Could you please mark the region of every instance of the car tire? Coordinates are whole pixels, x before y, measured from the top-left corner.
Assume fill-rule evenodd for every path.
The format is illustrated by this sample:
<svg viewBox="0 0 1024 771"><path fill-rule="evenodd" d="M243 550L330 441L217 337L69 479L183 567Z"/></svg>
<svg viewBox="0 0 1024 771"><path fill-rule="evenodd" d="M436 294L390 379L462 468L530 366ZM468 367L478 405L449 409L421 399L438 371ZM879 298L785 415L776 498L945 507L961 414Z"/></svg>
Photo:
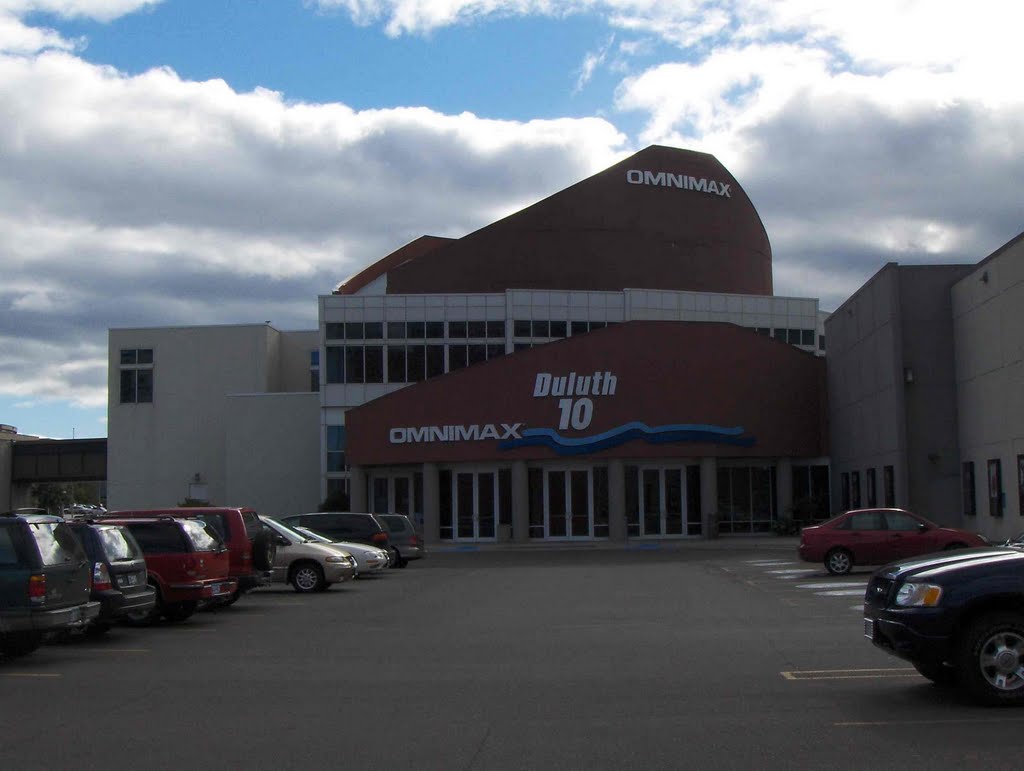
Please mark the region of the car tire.
<svg viewBox="0 0 1024 771"><path fill-rule="evenodd" d="M0 654L9 658L24 656L36 650L42 644L43 634L39 632L15 632L0 634Z"/></svg>
<svg viewBox="0 0 1024 771"><path fill-rule="evenodd" d="M184 602L168 603L163 607L162 614L170 623L179 623L191 617L196 611L198 603L194 601L182 601Z"/></svg>
<svg viewBox="0 0 1024 771"><path fill-rule="evenodd" d="M292 567L290 582L297 593L308 593L322 591L327 587L322 568L314 562L300 562Z"/></svg>
<svg viewBox="0 0 1024 771"><path fill-rule="evenodd" d="M962 685L977 701L991 705L1024 704L1024 614L1017 612L1003 612L983 615L971 622L960 639L957 664Z"/></svg>
<svg viewBox="0 0 1024 771"><path fill-rule="evenodd" d="M853 565L853 556L847 549L841 548L832 548L825 557L824 564L828 572L833 575L845 575L851 572Z"/></svg>
<svg viewBox="0 0 1024 771"><path fill-rule="evenodd" d="M141 611L131 611L124 614L123 619L129 626L142 627L149 626L158 621L162 614L163 604L159 586L152 582L149 583L155 589L155 603L150 609Z"/></svg>
<svg viewBox="0 0 1024 771"><path fill-rule="evenodd" d="M268 571L273 568L276 555L277 546L272 532L268 527L264 526L256 536L254 540L253 551L253 564L257 571Z"/></svg>
<svg viewBox="0 0 1024 771"><path fill-rule="evenodd" d="M937 686L944 687L949 687L957 684L958 678L956 670L952 667L942 664L935 665L918 662L912 662L917 672Z"/></svg>

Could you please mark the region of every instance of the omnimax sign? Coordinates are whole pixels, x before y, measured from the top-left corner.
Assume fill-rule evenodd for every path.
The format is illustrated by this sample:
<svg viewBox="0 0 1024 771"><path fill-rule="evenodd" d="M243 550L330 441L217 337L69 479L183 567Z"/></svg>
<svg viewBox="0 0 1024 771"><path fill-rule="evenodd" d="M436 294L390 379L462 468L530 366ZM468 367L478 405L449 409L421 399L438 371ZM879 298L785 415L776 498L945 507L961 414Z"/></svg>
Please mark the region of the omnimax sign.
<svg viewBox="0 0 1024 771"><path fill-rule="evenodd" d="M629 170L626 174L627 183L638 185L645 185L684 189L718 195L727 198L731 198L731 184L680 174L674 174L667 172L657 172L637 170Z"/></svg>

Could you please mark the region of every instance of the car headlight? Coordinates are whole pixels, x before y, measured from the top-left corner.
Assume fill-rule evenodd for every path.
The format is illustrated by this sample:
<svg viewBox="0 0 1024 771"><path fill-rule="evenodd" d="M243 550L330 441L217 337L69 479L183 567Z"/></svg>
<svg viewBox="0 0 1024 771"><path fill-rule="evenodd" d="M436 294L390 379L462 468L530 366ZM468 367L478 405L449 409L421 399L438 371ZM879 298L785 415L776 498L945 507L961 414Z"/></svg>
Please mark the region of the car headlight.
<svg viewBox="0 0 1024 771"><path fill-rule="evenodd" d="M351 558L341 555L334 556L329 556L325 558L325 562L330 563L341 564L346 565L351 564Z"/></svg>
<svg viewBox="0 0 1024 771"><path fill-rule="evenodd" d="M937 585L920 583L904 583L898 591L896 598L896 605L906 607L936 607L940 602L943 591L942 587Z"/></svg>

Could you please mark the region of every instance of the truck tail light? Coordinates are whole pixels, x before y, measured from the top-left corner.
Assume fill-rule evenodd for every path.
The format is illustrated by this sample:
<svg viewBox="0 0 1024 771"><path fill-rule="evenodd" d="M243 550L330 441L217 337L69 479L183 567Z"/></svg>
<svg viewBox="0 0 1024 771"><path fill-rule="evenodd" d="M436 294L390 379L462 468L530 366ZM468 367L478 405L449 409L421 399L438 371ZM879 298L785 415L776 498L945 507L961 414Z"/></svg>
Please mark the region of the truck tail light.
<svg viewBox="0 0 1024 771"><path fill-rule="evenodd" d="M46 578L45 574L36 574L29 577L29 600L32 605L44 605L47 591Z"/></svg>
<svg viewBox="0 0 1024 771"><path fill-rule="evenodd" d="M388 537L387 533L380 532L374 534L372 540L374 544L385 546L388 544Z"/></svg>
<svg viewBox="0 0 1024 771"><path fill-rule="evenodd" d="M197 573L198 562L196 557L189 555L183 560L183 567L185 574L191 577L195 577Z"/></svg>
<svg viewBox="0 0 1024 771"><path fill-rule="evenodd" d="M94 591L106 591L113 588L110 575L106 564L99 562L94 563L92 575L92 585Z"/></svg>

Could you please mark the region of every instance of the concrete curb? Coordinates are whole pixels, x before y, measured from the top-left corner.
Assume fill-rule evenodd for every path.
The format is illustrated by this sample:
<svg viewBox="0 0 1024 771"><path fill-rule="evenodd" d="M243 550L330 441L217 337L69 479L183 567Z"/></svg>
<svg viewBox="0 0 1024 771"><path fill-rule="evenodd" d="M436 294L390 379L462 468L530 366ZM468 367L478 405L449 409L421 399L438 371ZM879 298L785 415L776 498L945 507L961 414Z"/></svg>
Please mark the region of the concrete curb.
<svg viewBox="0 0 1024 771"><path fill-rule="evenodd" d="M428 554L447 554L492 552L603 551L756 551L787 552L796 555L799 542L799 536L770 536L725 536L714 539L691 539L631 540L624 542L592 541L582 542L560 541L549 541L533 543L468 543L464 544L436 543L426 545Z"/></svg>

